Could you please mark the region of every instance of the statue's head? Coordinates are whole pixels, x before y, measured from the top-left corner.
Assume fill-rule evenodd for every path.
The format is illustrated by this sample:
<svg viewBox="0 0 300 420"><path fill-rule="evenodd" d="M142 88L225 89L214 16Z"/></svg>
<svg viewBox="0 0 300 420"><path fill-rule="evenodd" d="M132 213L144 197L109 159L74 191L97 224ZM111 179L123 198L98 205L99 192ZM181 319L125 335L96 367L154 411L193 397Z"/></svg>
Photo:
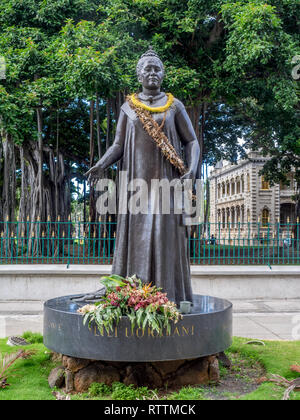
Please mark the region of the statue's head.
<svg viewBox="0 0 300 420"><path fill-rule="evenodd" d="M146 88L152 90L150 89L155 89L160 88L164 77L164 68L163 64L161 60L155 51L151 47L146 53L142 55L138 62L137 67L137 74L139 82Z"/></svg>

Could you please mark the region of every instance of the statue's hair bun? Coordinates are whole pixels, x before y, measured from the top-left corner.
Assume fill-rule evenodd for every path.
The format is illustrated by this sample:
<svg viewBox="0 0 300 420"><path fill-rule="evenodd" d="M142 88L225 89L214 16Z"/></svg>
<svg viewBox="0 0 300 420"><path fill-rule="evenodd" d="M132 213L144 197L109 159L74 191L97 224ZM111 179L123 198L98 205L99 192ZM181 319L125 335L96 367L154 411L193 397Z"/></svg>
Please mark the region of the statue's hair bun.
<svg viewBox="0 0 300 420"><path fill-rule="evenodd" d="M160 58L157 53L153 50L152 46L150 44L149 49L149 50L141 56L141 59L147 57L155 57L159 59L160 59Z"/></svg>

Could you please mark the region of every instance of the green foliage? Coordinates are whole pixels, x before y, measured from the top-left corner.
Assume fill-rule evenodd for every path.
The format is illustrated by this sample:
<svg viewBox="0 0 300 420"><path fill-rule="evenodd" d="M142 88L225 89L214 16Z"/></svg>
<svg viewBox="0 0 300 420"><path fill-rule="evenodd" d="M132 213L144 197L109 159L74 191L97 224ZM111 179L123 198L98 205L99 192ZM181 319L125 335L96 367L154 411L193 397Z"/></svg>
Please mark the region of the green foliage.
<svg viewBox="0 0 300 420"><path fill-rule="evenodd" d="M247 345L246 342L250 340L242 338L235 338L233 343L228 352L232 354L238 353L241 357L245 357L261 363L269 373L277 374L284 377L289 380L295 379L297 377L297 373L290 370L290 366L297 364L300 358L300 342L294 341L295 342L265 341L266 346L254 345Z"/></svg>
<svg viewBox="0 0 300 420"><path fill-rule="evenodd" d="M229 2L223 5L221 9L223 18L230 33L226 47L227 53L226 60L224 65L227 70L231 70L245 74L248 66L253 67L254 63L262 64L266 64L272 60L273 56L280 54L280 39L282 35L282 26L281 21L276 12L275 7L260 1L249 1L245 2Z"/></svg>
<svg viewBox="0 0 300 420"><path fill-rule="evenodd" d="M92 383L90 387L89 388L88 392L91 397L95 397L100 396L100 397L104 396L108 396L112 392L112 388L107 385L103 383Z"/></svg>
<svg viewBox="0 0 300 420"><path fill-rule="evenodd" d="M106 385L102 383L93 383L90 387L88 392L91 397L98 397L109 396L115 400L140 400L149 398L152 392L146 387L142 387L136 388L132 385L128 386L124 384L119 382L114 382L111 387Z"/></svg>
<svg viewBox="0 0 300 420"><path fill-rule="evenodd" d="M35 353L28 359L20 359L16 361L13 367L14 371L12 375L8 377L9 386L4 389L0 390L0 400L55 400L51 393L51 389L49 388L48 379L50 372L56 365L50 360L50 352L45 348L43 344L33 344L35 345L26 346L26 351L34 351ZM0 339L0 353L13 354L20 348L17 347L11 347L6 344L7 339Z"/></svg>
<svg viewBox="0 0 300 420"><path fill-rule="evenodd" d="M141 400L150 398L151 394L151 391L146 387L142 387L136 388L132 385L127 386L122 383L116 382L112 384L112 391L111 398L115 400Z"/></svg>
<svg viewBox="0 0 300 420"><path fill-rule="evenodd" d="M299 135L299 95L296 84L291 75L293 57L299 53L299 35L296 22L299 18L300 6L291 1L276 1L244 0L224 2L221 8L222 19L228 32L226 36L226 58L224 62L224 69L228 72L231 81L235 82L235 87L232 91L241 97L240 92L244 96L242 106L237 106L248 121L250 130L244 136L247 141L247 146L255 150L260 150L265 155L271 156L272 160L267 163L264 168L264 176L272 183L284 181L292 169L296 171L295 178L299 185L300 154L295 149Z"/></svg>
<svg viewBox="0 0 300 420"><path fill-rule="evenodd" d="M113 291L117 288L115 287L124 287L128 284L124 282L124 278L120 276L116 275L112 275L110 276L105 276L101 278L101 283L106 287L107 291ZM131 279L129 278L128 280L130 281ZM141 284L140 282L139 285Z"/></svg>
<svg viewBox="0 0 300 420"><path fill-rule="evenodd" d="M39 333L34 333L30 331L27 331L23 333L22 337L27 341L32 344L41 343L43 343L43 336Z"/></svg>
<svg viewBox="0 0 300 420"><path fill-rule="evenodd" d="M219 363L220 378L225 377L228 372L227 368L223 366L223 365Z"/></svg>
<svg viewBox="0 0 300 420"><path fill-rule="evenodd" d="M255 362L259 362L266 370L267 375L276 374L284 377L289 380L295 379L300 375L295 372L291 371L290 366L297 364L300 358L300 342L298 341L289 342L279 341L265 341L265 346L255 345L247 345L246 342L250 340L243 338L235 338L233 344L227 352L229 356L232 354L238 355L244 359ZM254 391L239 398L243 400L281 400L285 389L271 382L265 382ZM291 400L299 400L300 397L297 392L291 394Z"/></svg>
<svg viewBox="0 0 300 420"><path fill-rule="evenodd" d="M189 386L187 387L183 387L180 391L172 393L168 398L168 400L206 400L205 395L205 390L202 388Z"/></svg>
<svg viewBox="0 0 300 420"><path fill-rule="evenodd" d="M95 383L91 384L88 392L90 397L109 397L114 400L141 400L150 398L152 392L146 387L142 387L136 388L132 385L128 386L124 384L119 382L114 382L111 387L106 385L103 383Z"/></svg>

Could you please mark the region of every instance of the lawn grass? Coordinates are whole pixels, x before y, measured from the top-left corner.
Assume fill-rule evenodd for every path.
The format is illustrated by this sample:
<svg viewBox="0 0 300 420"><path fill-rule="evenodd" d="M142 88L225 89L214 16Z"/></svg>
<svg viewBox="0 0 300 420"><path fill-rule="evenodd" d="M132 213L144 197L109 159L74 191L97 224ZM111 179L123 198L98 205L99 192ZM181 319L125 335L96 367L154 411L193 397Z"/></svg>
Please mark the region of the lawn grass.
<svg viewBox="0 0 300 420"><path fill-rule="evenodd" d="M267 374L277 374L289 380L292 380L299 377L299 373L293 372L289 369L291 365L300 364L300 341L265 341L266 345L265 346L257 345L246 345L247 340L242 338L235 338L229 352L238 352L240 356L257 361L265 368ZM249 394L243 396L238 399L244 400L281 400L285 389L282 387L270 382L265 382L259 386L256 390ZM292 392L290 400L300 400L300 392Z"/></svg>
<svg viewBox="0 0 300 420"><path fill-rule="evenodd" d="M265 341L265 346L248 344L246 338L234 338L232 346L228 349L227 354L233 362L233 368L231 372L241 383L250 381L239 367L242 365L255 370L260 365L259 376L263 367L266 375L276 374L291 380L297 378L299 374L290 370L291 365L300 364L300 341L289 342L285 341ZM51 359L51 352L44 347L42 343L36 343L26 346L26 350L35 350L36 352L30 359L17 361L8 377L9 387L0 390L0 400L54 400L52 393L49 387L47 379L51 369L57 365ZM285 389L271 382L264 382L253 391L249 393L237 392L220 392L217 386L185 387L175 392L169 392L159 393L161 399L168 400L205 400L209 399L252 400L281 400ZM7 339L0 339L0 353L11 353L16 351L19 347L11 347L6 344ZM72 399L112 399L112 395L100 396L86 394L82 395L72 396ZM300 400L300 392L292 392L290 400ZM229 372L222 366L221 371L221 379L225 379ZM126 395L134 395L129 393Z"/></svg>
<svg viewBox="0 0 300 420"><path fill-rule="evenodd" d="M10 370L11 374L8 375L8 380L9 386L3 389L0 389L0 400L55 400L51 390L49 387L47 379L50 372L56 365L51 360L51 352L45 348L42 343L34 343L34 344L21 348L28 350L32 350L36 352L33 356L25 360L17 360ZM14 353L21 347L11 347L6 344L7 339L0 339L0 353Z"/></svg>

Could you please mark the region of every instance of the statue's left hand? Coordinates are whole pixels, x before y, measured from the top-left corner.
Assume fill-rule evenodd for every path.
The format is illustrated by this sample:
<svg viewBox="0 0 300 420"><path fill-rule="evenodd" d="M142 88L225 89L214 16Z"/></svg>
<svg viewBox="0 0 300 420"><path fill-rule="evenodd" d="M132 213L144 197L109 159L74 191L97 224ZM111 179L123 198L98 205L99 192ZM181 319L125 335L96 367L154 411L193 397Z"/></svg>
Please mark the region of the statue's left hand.
<svg viewBox="0 0 300 420"><path fill-rule="evenodd" d="M84 174L84 176L88 177L88 182L92 184L100 178L103 172L103 170L99 163L97 164Z"/></svg>
<svg viewBox="0 0 300 420"><path fill-rule="evenodd" d="M193 170L189 170L182 176L181 176L180 180L182 181L191 179L194 183L196 176L196 175Z"/></svg>

